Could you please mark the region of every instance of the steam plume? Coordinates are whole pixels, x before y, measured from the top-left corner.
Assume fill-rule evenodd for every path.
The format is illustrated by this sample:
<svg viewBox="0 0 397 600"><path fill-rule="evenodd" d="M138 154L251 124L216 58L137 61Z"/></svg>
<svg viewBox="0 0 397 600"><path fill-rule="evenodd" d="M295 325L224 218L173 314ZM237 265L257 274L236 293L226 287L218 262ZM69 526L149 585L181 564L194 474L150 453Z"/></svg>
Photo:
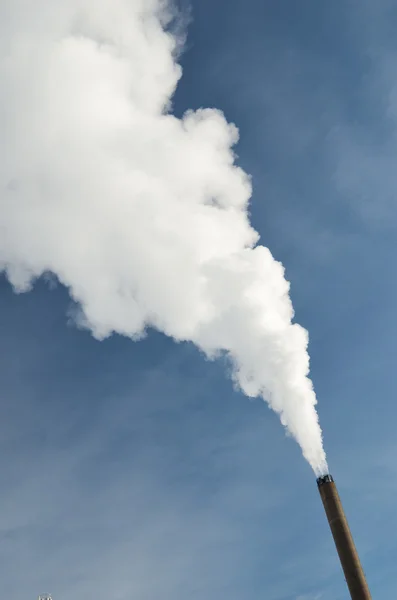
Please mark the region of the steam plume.
<svg viewBox="0 0 397 600"><path fill-rule="evenodd" d="M282 265L275 261L268 249L258 244L258 235L250 225L246 209L251 193L249 177L234 164L233 146L239 137L236 127L227 123L221 111L210 109L189 112L180 120L169 113L169 103L182 72L175 59L176 40L164 30L167 7L159 0L38 0L34 4L19 0L4 0L1 17L0 114L4 157L0 164L0 265L17 291L27 291L35 279L47 271L54 272L80 307L79 321L101 339L115 332L137 340L151 325L177 340L191 340L209 357L226 354L233 365L233 378L247 396L263 396L296 440L317 475L327 470L315 405L316 399L308 374L307 331L292 322L293 310Z"/></svg>

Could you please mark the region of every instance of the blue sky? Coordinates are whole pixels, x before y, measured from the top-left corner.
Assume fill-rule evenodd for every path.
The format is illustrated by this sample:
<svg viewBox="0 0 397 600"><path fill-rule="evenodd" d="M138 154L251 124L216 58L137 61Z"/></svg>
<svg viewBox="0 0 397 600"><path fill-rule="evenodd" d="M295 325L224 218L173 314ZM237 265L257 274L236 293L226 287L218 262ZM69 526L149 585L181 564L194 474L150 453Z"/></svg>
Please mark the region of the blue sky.
<svg viewBox="0 0 397 600"><path fill-rule="evenodd" d="M294 441L286 437L277 417L260 400L250 401L234 390L223 364L207 362L193 346L175 343L155 332L137 344L117 336L101 342L67 322L70 300L66 289L41 280L31 293L16 295L3 277L0 288L1 414L0 578L4 597L21 600L49 590L55 599L114 600L168 598L307 600L336 600L347 597L345 586L311 471ZM393 500L397 485L395 420L397 416L395 369L397 325L395 315L397 288L393 262L396 246L395 158L397 112L395 62L396 10L388 0L378 2L338 1L331 3L245 0L192 0L185 53L180 57L184 72L172 106L178 116L188 108L217 107L240 128L239 163L252 177L254 192L251 207L252 222L277 259L285 265L298 321L310 330L311 373L319 399L319 411L331 470L335 476L374 597L391 597L396 588L396 514Z"/></svg>

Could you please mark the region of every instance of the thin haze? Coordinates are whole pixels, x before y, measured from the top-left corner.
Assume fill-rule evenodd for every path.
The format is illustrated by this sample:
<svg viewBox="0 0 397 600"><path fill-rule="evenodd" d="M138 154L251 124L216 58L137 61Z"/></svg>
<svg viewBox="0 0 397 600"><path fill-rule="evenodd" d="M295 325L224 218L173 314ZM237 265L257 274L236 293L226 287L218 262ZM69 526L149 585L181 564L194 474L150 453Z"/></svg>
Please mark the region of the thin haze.
<svg viewBox="0 0 397 600"><path fill-rule="evenodd" d="M159 0L76 0L67 3L41 0L32 8L20 0L6 0L2 10L0 119L7 153L0 166L2 186L1 199L0 267L18 291L27 291L35 278L52 271L68 289L76 304L75 319L100 339L115 332L138 340L148 327L154 327L178 341L191 340L210 358L225 354L232 365L233 379L248 397L263 396L301 446L304 455L318 475L327 470L312 383L309 378L308 333L292 320L294 315L283 267L258 240L258 235L250 225L247 210L251 189L249 177L234 164L233 145L239 140L236 126L228 124L221 112L210 108L188 113L180 120L170 113L170 101L182 72L175 59L179 41L164 29L170 14Z"/></svg>

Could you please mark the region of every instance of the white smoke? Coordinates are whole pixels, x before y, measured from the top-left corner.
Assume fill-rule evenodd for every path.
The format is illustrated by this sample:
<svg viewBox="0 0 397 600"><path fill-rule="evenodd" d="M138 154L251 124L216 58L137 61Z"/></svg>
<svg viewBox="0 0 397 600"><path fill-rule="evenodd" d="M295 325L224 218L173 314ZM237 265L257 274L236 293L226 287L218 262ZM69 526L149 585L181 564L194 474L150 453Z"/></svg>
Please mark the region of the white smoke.
<svg viewBox="0 0 397 600"><path fill-rule="evenodd" d="M312 384L308 377L307 331L292 322L293 311L282 265L275 261L268 249L257 244L258 234L251 228L246 210L251 192L249 177L235 165L232 149L239 136L236 127L227 123L220 111L209 109L189 112L180 120L169 114L169 103L182 72L175 59L176 41L164 28L166 6L157 0L39 0L3 0L0 17L0 120L4 152L0 165L0 270L5 270L12 285L19 291L27 290L35 278L48 271L55 273L81 308L79 320L100 339L114 332L136 339L151 325L177 340L191 340L209 357L226 353L233 365L234 379L247 396L262 396L277 413L290 433L295 437L317 475L327 470Z"/></svg>

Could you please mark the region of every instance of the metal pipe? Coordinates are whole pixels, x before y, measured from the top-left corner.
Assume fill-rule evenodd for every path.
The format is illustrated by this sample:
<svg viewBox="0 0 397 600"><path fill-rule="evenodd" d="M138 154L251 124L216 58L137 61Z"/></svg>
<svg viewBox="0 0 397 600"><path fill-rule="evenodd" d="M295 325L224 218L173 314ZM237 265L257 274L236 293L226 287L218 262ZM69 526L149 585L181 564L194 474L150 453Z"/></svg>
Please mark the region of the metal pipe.
<svg viewBox="0 0 397 600"><path fill-rule="evenodd" d="M332 476L328 474L317 479L317 483L320 494L342 567L352 600L371 600L371 596L359 558L336 487Z"/></svg>

